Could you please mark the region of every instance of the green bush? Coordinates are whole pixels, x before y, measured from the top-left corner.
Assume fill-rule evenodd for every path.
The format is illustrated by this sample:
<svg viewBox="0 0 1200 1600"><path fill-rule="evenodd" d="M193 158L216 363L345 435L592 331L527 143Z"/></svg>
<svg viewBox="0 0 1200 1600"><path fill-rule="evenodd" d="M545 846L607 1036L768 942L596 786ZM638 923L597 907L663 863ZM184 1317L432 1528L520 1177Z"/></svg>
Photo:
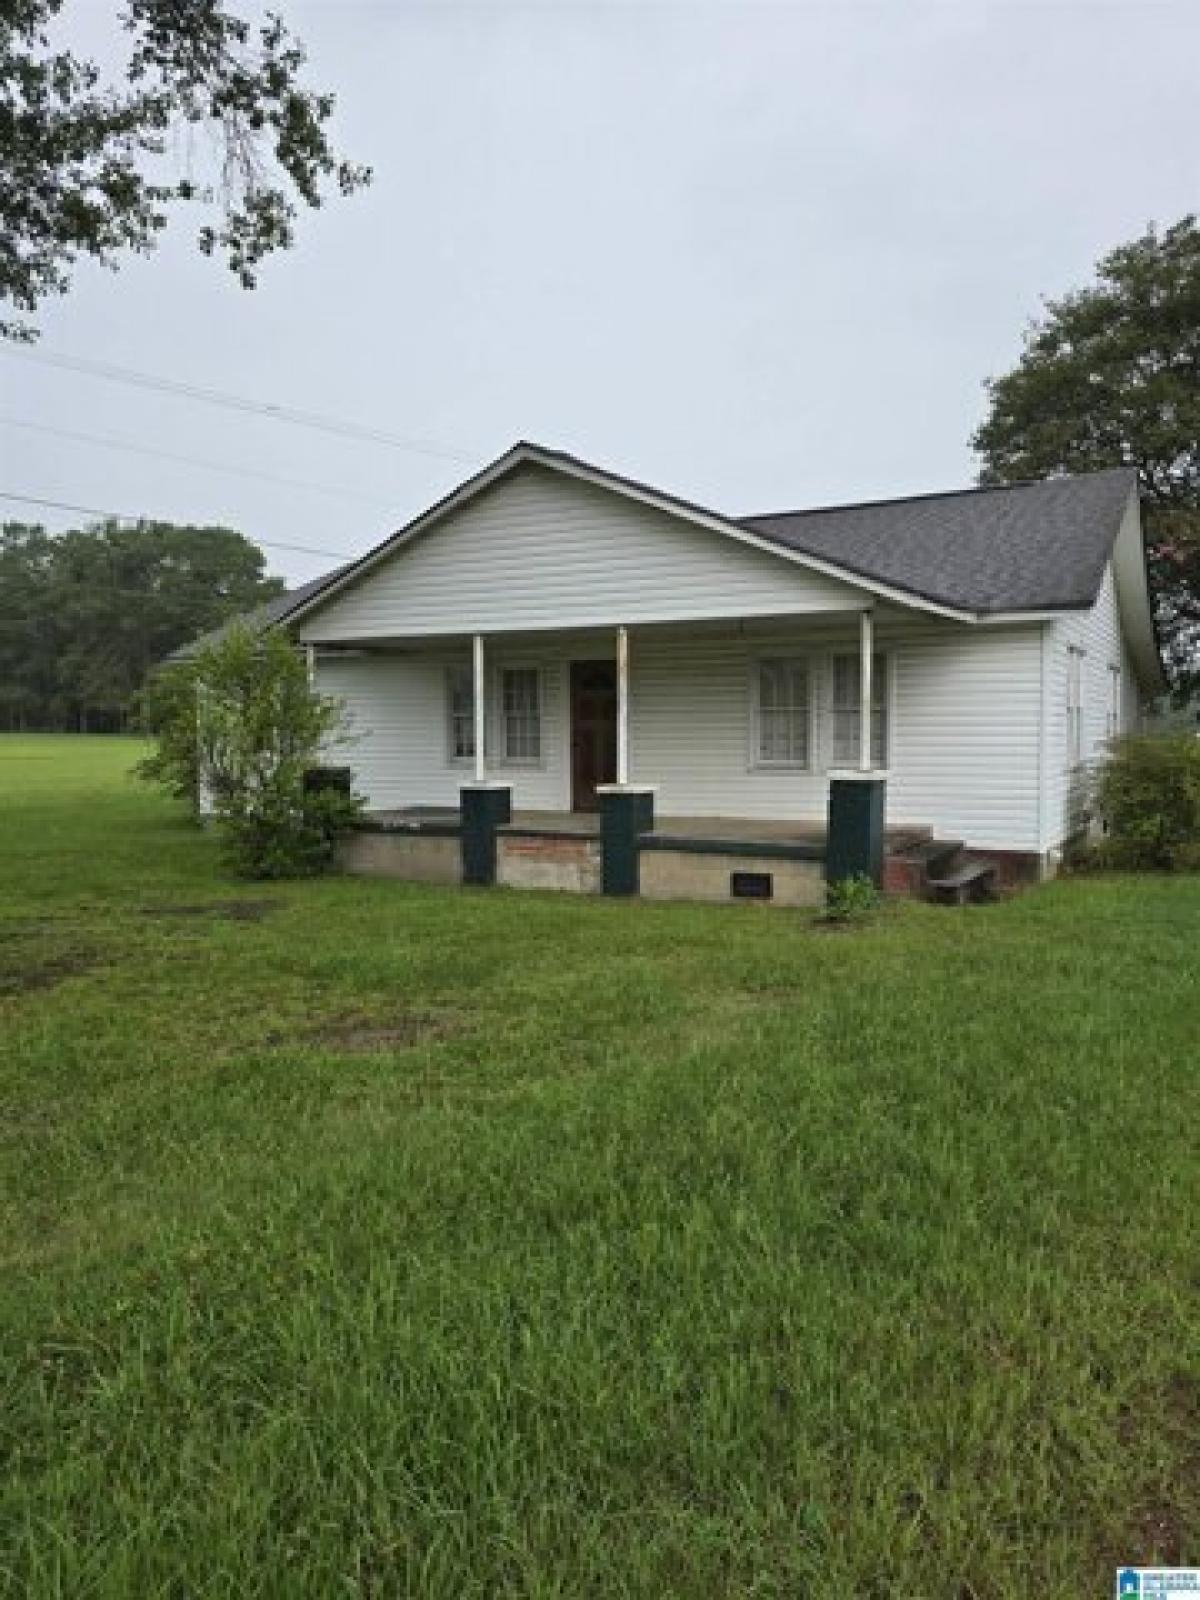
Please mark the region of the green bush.
<svg viewBox="0 0 1200 1600"><path fill-rule="evenodd" d="M1106 827L1107 837L1093 852L1094 864L1140 870L1194 870L1200 861L1200 740L1190 734L1127 737L1113 743L1111 757L1098 776L1095 795L1097 812Z"/></svg>
<svg viewBox="0 0 1200 1600"><path fill-rule="evenodd" d="M837 923L850 923L863 921L880 907L881 896L873 881L868 875L862 873L829 882L826 887L825 920Z"/></svg>
<svg viewBox="0 0 1200 1600"><path fill-rule="evenodd" d="M152 703L157 749L138 769L142 776L163 783L176 794L204 792L222 834L232 865L239 874L253 879L316 875L330 865L338 836L353 826L361 811L361 801L340 789L306 784L305 775L338 738L342 706L310 687L305 662L284 633L258 635L238 626L206 648L186 667L167 674Z"/></svg>
<svg viewBox="0 0 1200 1600"><path fill-rule="evenodd" d="M134 768L137 775L149 781L160 783L178 798L189 800L195 809L199 808L199 758L197 717L197 684L195 662L169 663L153 674L138 699L135 720L138 729L155 739L154 750Z"/></svg>
<svg viewBox="0 0 1200 1600"><path fill-rule="evenodd" d="M230 861L239 876L262 879L314 876L326 870L332 862L337 839L355 826L361 811L361 801L350 794L331 788L295 791L292 786L268 785L247 802L219 813Z"/></svg>

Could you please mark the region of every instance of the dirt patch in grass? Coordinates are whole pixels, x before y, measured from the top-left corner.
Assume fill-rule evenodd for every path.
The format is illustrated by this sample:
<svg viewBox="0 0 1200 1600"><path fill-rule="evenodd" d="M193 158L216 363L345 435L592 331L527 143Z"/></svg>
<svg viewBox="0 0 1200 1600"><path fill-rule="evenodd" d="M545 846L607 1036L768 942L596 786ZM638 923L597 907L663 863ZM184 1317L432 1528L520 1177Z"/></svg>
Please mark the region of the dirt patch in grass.
<svg viewBox="0 0 1200 1600"><path fill-rule="evenodd" d="M260 922L271 913L282 908L286 902L276 899L234 899L198 904L168 904L142 908L142 914L149 917L164 918L198 919L210 917L229 921Z"/></svg>
<svg viewBox="0 0 1200 1600"><path fill-rule="evenodd" d="M462 1021L452 1015L423 1012L403 1012L380 1020L353 1016L338 1018L310 1030L301 1036L304 1042L328 1047L342 1053L355 1054L381 1053L411 1048L417 1045L447 1038L461 1031Z"/></svg>
<svg viewBox="0 0 1200 1600"><path fill-rule="evenodd" d="M1123 1413L1118 1429L1123 1448L1136 1451L1147 1435L1169 1446L1177 1467L1170 1475L1170 1485L1149 1493L1132 1510L1127 1524L1111 1551L1113 1559L1141 1564L1178 1565L1195 1558L1195 1506L1189 1502L1187 1486L1200 1483L1200 1379L1178 1373L1160 1390L1148 1396L1146 1403Z"/></svg>
<svg viewBox="0 0 1200 1600"><path fill-rule="evenodd" d="M77 949L52 954L38 951L20 952L9 949L0 951L0 997L23 994L50 989L72 977L83 974L97 965L98 957L91 950Z"/></svg>

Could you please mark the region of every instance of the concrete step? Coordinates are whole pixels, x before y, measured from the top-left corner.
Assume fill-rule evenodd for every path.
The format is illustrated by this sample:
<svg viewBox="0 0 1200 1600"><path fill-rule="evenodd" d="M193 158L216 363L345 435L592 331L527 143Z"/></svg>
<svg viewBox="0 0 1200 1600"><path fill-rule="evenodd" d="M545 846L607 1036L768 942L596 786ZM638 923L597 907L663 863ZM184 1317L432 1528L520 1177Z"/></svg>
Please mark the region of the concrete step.
<svg viewBox="0 0 1200 1600"><path fill-rule="evenodd" d="M927 884L930 877L953 871L963 847L962 841L938 839L932 836L908 842L900 849L889 854L885 862L885 888L888 893L919 898L927 895Z"/></svg>
<svg viewBox="0 0 1200 1600"><path fill-rule="evenodd" d="M964 904L970 901L990 900L994 897L997 872L997 864L982 857L960 854L951 871L929 875L926 881L928 896L938 903Z"/></svg>

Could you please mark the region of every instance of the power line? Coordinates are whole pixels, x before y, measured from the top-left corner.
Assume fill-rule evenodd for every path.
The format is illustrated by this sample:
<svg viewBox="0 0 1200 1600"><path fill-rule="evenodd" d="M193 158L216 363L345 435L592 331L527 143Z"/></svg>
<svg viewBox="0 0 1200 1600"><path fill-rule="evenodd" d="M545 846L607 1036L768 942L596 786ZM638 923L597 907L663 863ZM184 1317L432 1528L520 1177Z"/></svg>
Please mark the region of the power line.
<svg viewBox="0 0 1200 1600"><path fill-rule="evenodd" d="M151 522L164 520L141 513L133 513L72 503L0 490L0 500L15 502L132 522ZM253 538L251 542L265 546L336 559L344 562L347 558L343 552L288 543L276 540Z"/></svg>
<svg viewBox="0 0 1200 1600"><path fill-rule="evenodd" d="M101 362L11 345L3 352L8 355L221 407L264 416L270 419L461 463L474 461L473 456L431 440L391 434L354 423L273 403L253 400L240 396Z"/></svg>
<svg viewBox="0 0 1200 1600"><path fill-rule="evenodd" d="M0 424L118 450L124 450L155 458L256 479L286 487L324 494L342 499L353 498L381 506L392 503L354 490L345 490L305 480L297 480L255 469L163 450L126 440L0 415Z"/></svg>

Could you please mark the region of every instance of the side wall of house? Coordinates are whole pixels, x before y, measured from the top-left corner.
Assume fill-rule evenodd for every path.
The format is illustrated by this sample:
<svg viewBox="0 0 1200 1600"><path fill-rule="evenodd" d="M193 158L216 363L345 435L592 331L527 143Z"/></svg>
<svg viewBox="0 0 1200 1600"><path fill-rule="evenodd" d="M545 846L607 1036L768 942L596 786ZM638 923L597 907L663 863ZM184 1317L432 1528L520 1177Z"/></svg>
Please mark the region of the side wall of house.
<svg viewBox="0 0 1200 1600"><path fill-rule="evenodd" d="M857 651L857 631L823 629L814 621L750 636L738 631L631 630L630 778L658 786L658 815L822 820L826 810L831 751L832 654ZM1017 851L1037 850L1042 631L1039 626L981 628L914 622L879 626L876 642L889 661L889 820L922 825L979 847ZM418 805L453 806L472 767L448 759L446 682L451 663L466 664L466 650L431 649L402 655L318 656L318 684L346 701L349 743L343 752L373 810ZM610 634L506 641L489 646L489 775L512 782L518 809L570 809L569 662L613 657ZM754 691L759 658L801 657L808 661L813 707L808 770L762 767L756 761ZM503 664L540 668L543 701L541 761L524 767L496 762L496 674Z"/></svg>
<svg viewBox="0 0 1200 1600"><path fill-rule="evenodd" d="M1086 825L1090 782L1112 735L1136 730L1141 718L1141 695L1123 632L1111 563L1106 569L1097 599L1090 611L1073 613L1045 625L1043 634L1044 716L1043 757L1045 776L1041 850L1056 850ZM1071 746L1069 703L1070 662L1073 652L1078 652L1081 717L1080 760L1075 763ZM1115 668L1117 699L1113 700Z"/></svg>

